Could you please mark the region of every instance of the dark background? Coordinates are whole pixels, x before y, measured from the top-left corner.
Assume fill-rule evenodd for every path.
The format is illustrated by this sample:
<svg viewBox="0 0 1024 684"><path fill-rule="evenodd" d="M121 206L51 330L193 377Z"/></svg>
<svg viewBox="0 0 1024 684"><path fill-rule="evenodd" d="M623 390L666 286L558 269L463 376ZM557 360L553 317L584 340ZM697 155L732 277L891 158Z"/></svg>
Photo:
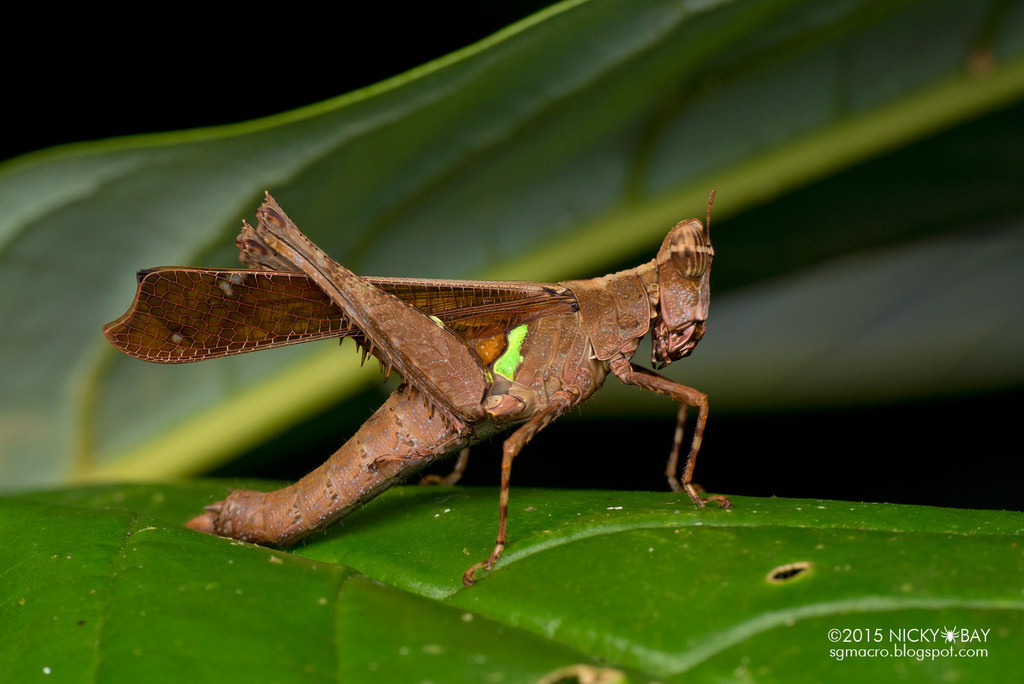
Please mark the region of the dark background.
<svg viewBox="0 0 1024 684"><path fill-rule="evenodd" d="M193 6L177 4L138 18L92 6L55 9L45 3L19 3L4 7L5 37L0 52L6 71L3 116L6 132L0 139L0 160L58 144L245 121L315 103L388 78L473 43L546 6L549 0L486 3L446 0L440 2L403 4L377 3L355 10L328 4L293 3L268 11L234 9L229 16L214 3Z"/></svg>
<svg viewBox="0 0 1024 684"><path fill-rule="evenodd" d="M286 111L369 85L479 40L548 3L443 2L402 7L403 26L395 26L394 9L361 9L359 15L292 5L283 13L234 16L229 26L199 9L179 6L158 10L174 14L138 20L83 10L63 10L55 19L52 8L21 5L8 12L8 37L0 53L8 70L0 160L63 143L230 123ZM696 478L711 490L735 494L897 502L978 508L1024 508L1016 423L1024 392L1018 391L866 406L743 414L715 411L714 399ZM673 432L673 418L627 422L588 419L585 405L579 419L563 420L539 435L515 462L514 485L665 490L663 470ZM215 474L297 479L344 441L383 398L378 391L364 396L364 412L336 409L293 429ZM498 484L500 439L476 448L464 484ZM642 431L664 436L664 454L640 454L631 449L632 436ZM792 192L795 205L819 190L813 186Z"/></svg>

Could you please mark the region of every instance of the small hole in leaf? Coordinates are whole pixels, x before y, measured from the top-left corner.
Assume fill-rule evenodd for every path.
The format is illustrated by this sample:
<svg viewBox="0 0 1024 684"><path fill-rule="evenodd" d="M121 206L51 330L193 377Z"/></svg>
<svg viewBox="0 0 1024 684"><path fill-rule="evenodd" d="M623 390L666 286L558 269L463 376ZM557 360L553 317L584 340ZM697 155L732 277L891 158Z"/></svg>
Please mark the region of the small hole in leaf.
<svg viewBox="0 0 1024 684"><path fill-rule="evenodd" d="M801 561L790 563L779 566L773 569L768 573L767 578L768 582L773 583L783 583L791 581L803 574L811 568L811 563L806 561Z"/></svg>

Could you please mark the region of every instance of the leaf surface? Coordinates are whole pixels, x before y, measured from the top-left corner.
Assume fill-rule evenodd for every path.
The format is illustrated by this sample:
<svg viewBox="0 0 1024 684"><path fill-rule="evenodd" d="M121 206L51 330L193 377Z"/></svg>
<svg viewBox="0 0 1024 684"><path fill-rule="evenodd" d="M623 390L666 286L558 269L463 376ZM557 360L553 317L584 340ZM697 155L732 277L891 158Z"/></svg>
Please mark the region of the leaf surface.
<svg viewBox="0 0 1024 684"><path fill-rule="evenodd" d="M143 485L60 490L0 500L0 531L18 554L5 560L0 659L16 681L34 681L46 667L62 681L160 681L188 675L203 682L238 673L263 681L344 681L377 678L446 681L533 681L564 666L599 663L635 681L712 681L748 677L763 681L861 681L870 676L927 681L985 676L1001 682L1019 654L1024 617L1019 579L1022 514L829 501L735 498L732 511L699 509L669 493L521 490L513 492L510 547L496 569L467 590L459 581L466 566L488 554L496 525L496 493L486 489L406 487L390 491L322 536L288 553L201 535L180 526L203 503L224 495L224 483L209 481L186 485ZM877 646L893 650L899 645L916 648L986 647L988 657L851 657L839 667L829 649ZM957 642L914 641L899 629L959 629ZM768 576L801 563L807 568L773 583ZM882 629L878 642L864 642L863 629ZM962 640L976 630L989 630L983 643ZM832 628L848 631L847 642L829 640Z"/></svg>

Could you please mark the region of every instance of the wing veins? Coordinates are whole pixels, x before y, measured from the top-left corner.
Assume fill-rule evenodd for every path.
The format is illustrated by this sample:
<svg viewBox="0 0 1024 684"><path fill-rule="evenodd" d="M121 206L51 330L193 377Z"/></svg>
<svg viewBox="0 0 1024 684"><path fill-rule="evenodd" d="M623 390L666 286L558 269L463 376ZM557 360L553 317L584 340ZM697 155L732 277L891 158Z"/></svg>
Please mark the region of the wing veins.
<svg viewBox="0 0 1024 684"><path fill-rule="evenodd" d="M262 270L165 267L139 271L139 288L130 310L103 329L114 346L135 357L157 362L181 363L323 339L361 335L361 331L351 326L346 317L311 279L300 273ZM367 277L368 281L448 325L467 340L495 335L542 316L576 311L574 295L560 286L518 281L464 281Z"/></svg>

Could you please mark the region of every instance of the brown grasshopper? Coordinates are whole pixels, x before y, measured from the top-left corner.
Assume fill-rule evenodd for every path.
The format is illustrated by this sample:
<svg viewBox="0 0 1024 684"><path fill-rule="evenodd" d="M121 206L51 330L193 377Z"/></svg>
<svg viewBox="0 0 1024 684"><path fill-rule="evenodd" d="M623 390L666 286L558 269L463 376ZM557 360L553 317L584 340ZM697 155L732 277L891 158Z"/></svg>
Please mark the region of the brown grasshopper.
<svg viewBox="0 0 1024 684"><path fill-rule="evenodd" d="M713 256L709 235L711 193L704 226L697 218L679 222L665 238L655 259L638 267L599 278L547 284L521 281L471 281L360 277L333 260L300 232L268 193L254 227L245 222L237 241L241 261L252 269L156 268L138 272L138 291L130 310L104 328L105 335L121 352L151 362L182 363L332 337L353 337L364 355L376 356L386 373L397 370L403 383L328 461L293 485L270 493L237 489L186 524L192 529L250 542L288 545L334 522L443 454L461 451L456 471L444 481L452 484L461 473L470 444L509 426L519 426L503 443L498 536L490 556L466 570L462 581L469 586L480 567L492 570L506 543L512 460L535 434L570 408L592 396L610 371L622 381L671 397L681 404L666 474L673 491L685 491L697 506L713 500L726 509L732 504L722 495L705 495L691 480L709 408L705 394L630 363L641 339L653 328L652 363L657 369L689 354L704 334L709 302L709 271ZM676 477L688 406L698 407L696 426L681 477Z"/></svg>

